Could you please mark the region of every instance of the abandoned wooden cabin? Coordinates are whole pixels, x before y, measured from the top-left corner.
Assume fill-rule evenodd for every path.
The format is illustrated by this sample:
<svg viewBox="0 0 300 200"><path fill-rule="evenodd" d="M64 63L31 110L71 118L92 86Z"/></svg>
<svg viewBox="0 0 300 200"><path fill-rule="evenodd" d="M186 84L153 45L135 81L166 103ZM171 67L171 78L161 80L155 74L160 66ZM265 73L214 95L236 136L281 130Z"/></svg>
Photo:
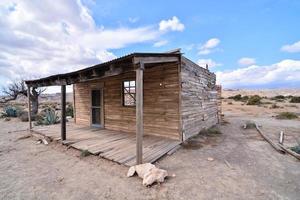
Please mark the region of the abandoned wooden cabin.
<svg viewBox="0 0 300 200"><path fill-rule="evenodd" d="M216 76L206 68L201 67L185 57L178 50L168 53L134 53L103 63L77 71L55 75L35 80L26 81L29 92L31 87L61 86L61 125L53 129L33 128L30 121L30 128L42 132L57 131L51 135L61 132L59 139L68 141L74 133L73 140L80 138L82 139L72 143L74 147L80 146L78 142L94 154L106 155L106 158L110 159L109 155L115 155L111 159L123 164L131 165L144 162L152 162L170 151L183 141L196 134L203 129L210 127L218 122L218 94L216 84ZM75 114L74 119L75 125L69 125L66 133L65 107L66 85L73 85L74 106ZM102 135L97 143L84 141L92 137L90 133ZM101 149L104 138L111 138L104 144L110 151L115 150L115 152L108 153ZM86 130L90 131L88 137L80 135ZM117 136L113 138L109 135L114 134ZM30 101L28 104L30 109Z"/></svg>

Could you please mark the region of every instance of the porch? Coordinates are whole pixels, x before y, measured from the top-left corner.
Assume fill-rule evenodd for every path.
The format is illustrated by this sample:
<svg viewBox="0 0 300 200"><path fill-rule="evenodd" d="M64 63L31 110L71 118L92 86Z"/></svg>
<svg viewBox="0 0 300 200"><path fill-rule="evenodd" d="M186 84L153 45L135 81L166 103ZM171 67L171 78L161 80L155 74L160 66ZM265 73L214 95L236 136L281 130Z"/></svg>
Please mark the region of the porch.
<svg viewBox="0 0 300 200"><path fill-rule="evenodd" d="M179 92L172 91L172 87L179 91L179 78L178 76L181 54L179 50L165 53L134 53L106 62L80 70L63 74L59 74L34 80L29 80L25 81L28 88L28 113L29 129L32 130L30 92L32 88L52 86L61 86L61 122L60 127L47 128L41 132L46 133L51 130L55 137L60 137L63 143L74 140L70 145L83 150L90 150L86 147L92 146L96 148L105 145L106 149L99 148L94 154L110 159L110 153L115 154L117 152L110 152L118 149L120 153L125 154L124 160L114 159L118 162L126 165L141 164L144 162L153 162L170 150L182 140L180 127L179 102ZM135 101L132 106L135 107L134 114L129 116L134 123L129 127L135 127L135 135L131 134L125 136L125 133L114 132L104 133L108 130L95 131L91 128L83 127L74 129L69 125L70 130L66 131L66 85L73 85L86 83L125 75L133 72L135 75L135 82L134 95L131 95ZM146 125L153 121L152 127L147 127L148 134L156 132L164 128L164 134L174 133L167 128L175 125L176 133L178 133L179 140L166 139L144 136L144 108L146 108L146 112L150 111L150 115L145 117ZM168 78L176 82L165 84L167 77L160 77L159 74L163 73L165 69L160 72L155 70L155 66L160 65L170 64L172 63L176 66L175 73ZM126 121L127 116L114 116L121 110L116 110L110 118L104 120L104 127L109 127L109 122L114 120L116 122L113 126L119 129L111 128L119 131ZM144 88L144 82L152 80L150 86L156 85L163 88L169 89L171 93L165 93L165 91L155 90L160 96L160 101L152 97L151 93L147 92L148 88ZM88 111L92 106L99 110L103 109L103 106L95 105L80 100L83 112ZM149 76L144 79L144 72L154 68L153 75ZM87 122L90 122L91 113L87 112L82 119ZM117 106L107 105L106 111L110 111ZM163 115L161 121L155 122L157 115ZM78 108L75 106L75 118L77 124ZM113 96L114 88L105 93ZM108 81L106 85L115 84L120 87L120 84ZM121 103L119 97L111 101ZM166 105L162 111L158 105ZM174 99L167 97L171 94L175 95ZM150 107L148 108L144 105L144 100ZM91 133L96 132L102 135L100 136ZM84 129L87 131L87 135L83 134ZM172 119L172 123L168 123L168 119ZM171 104L177 107L170 108ZM120 122L115 119L124 119ZM76 95L74 95L74 101L76 101ZM153 110L157 112L153 116ZM72 137L72 129L75 133ZM133 130L128 130L128 132L133 132ZM83 87L84 90L88 89ZM144 96L144 90L146 91Z"/></svg>
<svg viewBox="0 0 300 200"><path fill-rule="evenodd" d="M94 155L128 166L136 165L136 137L135 133L128 133L84 126L70 122L65 125L68 133L68 138L63 143L76 149L83 151L87 151ZM143 162L145 163L149 162L152 163L179 146L180 141L171 139L169 138L151 135L143 135ZM56 125L46 126L41 126L33 127L32 131L50 138L57 141L61 140L61 136L60 132L61 126L57 123Z"/></svg>

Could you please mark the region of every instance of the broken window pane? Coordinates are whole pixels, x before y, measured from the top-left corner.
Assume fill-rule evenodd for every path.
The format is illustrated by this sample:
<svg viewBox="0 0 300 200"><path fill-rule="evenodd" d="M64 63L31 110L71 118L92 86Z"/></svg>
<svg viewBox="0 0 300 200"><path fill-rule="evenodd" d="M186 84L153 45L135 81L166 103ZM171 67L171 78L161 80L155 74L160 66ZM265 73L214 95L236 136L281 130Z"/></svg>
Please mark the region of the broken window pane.
<svg viewBox="0 0 300 200"><path fill-rule="evenodd" d="M123 105L126 106L134 106L135 104L135 81L123 81Z"/></svg>

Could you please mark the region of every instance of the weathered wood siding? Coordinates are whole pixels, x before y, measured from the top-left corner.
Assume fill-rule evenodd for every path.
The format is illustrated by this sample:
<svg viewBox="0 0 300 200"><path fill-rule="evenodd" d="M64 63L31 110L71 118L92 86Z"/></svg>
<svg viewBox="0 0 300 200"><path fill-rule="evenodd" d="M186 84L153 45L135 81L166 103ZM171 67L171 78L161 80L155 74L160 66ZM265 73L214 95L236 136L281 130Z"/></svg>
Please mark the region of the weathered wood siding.
<svg viewBox="0 0 300 200"><path fill-rule="evenodd" d="M181 135L179 135L179 83L178 64L163 65L158 65L154 67L145 69L144 74L144 134L150 134L171 137L177 139L181 139ZM135 72L128 73L95 81L91 81L83 83L75 84L75 99L76 121L79 124L90 125L90 92L93 87L98 87L102 84L104 87L104 126L108 129L134 133L136 128L135 119L135 107L126 107L122 106L122 80L135 80Z"/></svg>
<svg viewBox="0 0 300 200"><path fill-rule="evenodd" d="M215 88L216 77L214 73L209 72L208 70L201 67L186 58L182 56L181 69L181 102L181 117L183 140L185 140L190 137L199 133L202 129L210 127L218 122L218 111L217 92Z"/></svg>

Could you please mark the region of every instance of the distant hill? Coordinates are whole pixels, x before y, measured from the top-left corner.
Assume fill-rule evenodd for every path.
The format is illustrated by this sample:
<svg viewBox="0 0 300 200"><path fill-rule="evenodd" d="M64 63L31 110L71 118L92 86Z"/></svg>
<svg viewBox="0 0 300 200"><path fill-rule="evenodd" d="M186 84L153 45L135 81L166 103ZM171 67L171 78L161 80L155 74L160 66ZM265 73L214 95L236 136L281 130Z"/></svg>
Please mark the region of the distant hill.
<svg viewBox="0 0 300 200"><path fill-rule="evenodd" d="M296 96L300 96L300 88L298 89L223 89L222 93L222 97L226 98L230 96L233 96L238 94L245 95L257 95L262 96L271 97L279 95L289 96L288 95Z"/></svg>
<svg viewBox="0 0 300 200"><path fill-rule="evenodd" d="M60 97L60 93L54 93L52 94L43 94L39 97L39 101L42 102L59 102L61 101ZM27 97L23 96L19 96L17 99L17 100L11 102L23 103L27 102ZM66 101L69 102L73 102L73 93L67 93L66 96ZM2 98L1 96L0 98Z"/></svg>

